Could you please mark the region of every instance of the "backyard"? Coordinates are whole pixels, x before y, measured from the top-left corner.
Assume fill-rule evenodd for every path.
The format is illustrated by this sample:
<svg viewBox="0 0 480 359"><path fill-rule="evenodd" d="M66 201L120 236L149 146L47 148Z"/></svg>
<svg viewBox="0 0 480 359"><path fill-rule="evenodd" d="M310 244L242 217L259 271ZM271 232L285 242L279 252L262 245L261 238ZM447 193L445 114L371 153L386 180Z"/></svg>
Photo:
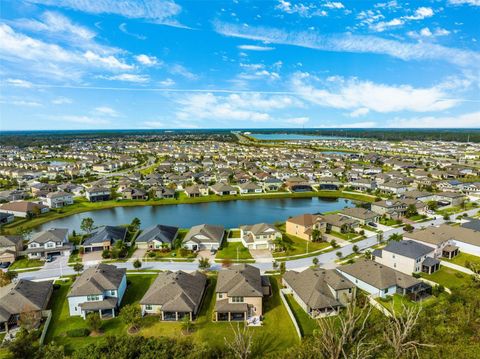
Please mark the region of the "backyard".
<svg viewBox="0 0 480 359"><path fill-rule="evenodd" d="M327 242L317 242L307 241L298 237L291 235L285 233L285 224L283 224L276 226L282 233L283 237L283 241L286 245L287 249L286 251L277 251L273 252L273 257L280 257L298 255L307 254L307 246L308 248L308 253L321 250L331 245Z"/></svg>
<svg viewBox="0 0 480 359"><path fill-rule="evenodd" d="M248 249L240 242L230 242L224 241L221 247L216 254L216 259L234 259L232 260L239 259L253 259Z"/></svg>
<svg viewBox="0 0 480 359"><path fill-rule="evenodd" d="M442 265L438 271L430 275L423 272L419 274L424 278L430 280L450 289L461 287L469 284L471 280L469 275L455 270Z"/></svg>
<svg viewBox="0 0 480 359"><path fill-rule="evenodd" d="M480 265L480 257L462 252L459 252L461 253L452 259L450 259L442 258L442 261L446 261L449 262L465 267L466 267L468 262L469 263Z"/></svg>
<svg viewBox="0 0 480 359"><path fill-rule="evenodd" d="M284 297L286 297L287 302L291 309L293 313L301 332L303 337L308 336L313 334L316 329L318 329L318 325L317 321L309 316L300 306L294 299L292 294L288 294Z"/></svg>
<svg viewBox="0 0 480 359"><path fill-rule="evenodd" d="M73 281L69 280L65 282L60 282L60 288L55 290L51 305L53 316L47 336L47 342L54 340L57 344L64 345L67 353L80 349L95 341L103 338L107 335L113 335L118 334L127 335L126 327L119 317L102 322L102 329L103 335L99 337L68 337L67 332L73 329L86 328L86 322L79 317L70 317L66 296ZM289 348L298 342L293 325L281 301L278 290L279 286L277 277L270 277L273 296L264 300L264 319L263 326L252 328L256 344L255 350L259 355ZM206 343L214 348L224 345L225 337L229 338L232 334L232 326L237 325L224 322L217 323L212 321L215 303L214 292L216 281L216 275L209 275L209 283L201 310L197 318L194 322L194 331L190 336L195 342ZM162 322L155 316L150 316L142 319L139 335L147 336L165 336L176 337L183 336L180 322ZM128 276L129 283L122 305L138 303L154 280L156 275L139 274Z"/></svg>

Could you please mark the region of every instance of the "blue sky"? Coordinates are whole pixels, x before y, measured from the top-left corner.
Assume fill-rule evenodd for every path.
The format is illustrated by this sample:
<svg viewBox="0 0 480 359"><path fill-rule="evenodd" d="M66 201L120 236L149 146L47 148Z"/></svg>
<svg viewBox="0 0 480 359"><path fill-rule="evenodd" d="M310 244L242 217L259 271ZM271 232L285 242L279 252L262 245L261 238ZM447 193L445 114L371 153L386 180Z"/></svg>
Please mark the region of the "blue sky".
<svg viewBox="0 0 480 359"><path fill-rule="evenodd" d="M259 1L63 0L0 0L0 129L7 130L164 128L373 127L480 127L480 0L382 1Z"/></svg>

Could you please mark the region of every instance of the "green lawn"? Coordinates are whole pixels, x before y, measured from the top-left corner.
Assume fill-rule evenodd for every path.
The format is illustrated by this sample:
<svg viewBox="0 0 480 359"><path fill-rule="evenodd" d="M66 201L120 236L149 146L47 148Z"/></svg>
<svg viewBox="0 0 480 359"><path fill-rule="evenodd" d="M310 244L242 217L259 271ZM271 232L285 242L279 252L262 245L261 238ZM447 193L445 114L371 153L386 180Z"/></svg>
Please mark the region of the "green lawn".
<svg viewBox="0 0 480 359"><path fill-rule="evenodd" d="M466 267L467 262L473 263L479 265L480 265L480 257L469 254L462 252L461 253L452 259L450 259L442 258L442 261L446 261L462 266Z"/></svg>
<svg viewBox="0 0 480 359"><path fill-rule="evenodd" d="M17 258L14 263L13 262L9 268L9 270L15 270L29 268L37 267L41 267L43 266L45 262L41 260L35 259L21 258Z"/></svg>
<svg viewBox="0 0 480 359"><path fill-rule="evenodd" d="M224 241L221 247L218 251L216 255L216 259L234 259L232 260L239 259L253 259L248 249L244 247L241 242L230 242Z"/></svg>
<svg viewBox="0 0 480 359"><path fill-rule="evenodd" d="M241 231L239 230L231 230L230 229L228 238L240 238Z"/></svg>
<svg viewBox="0 0 480 359"><path fill-rule="evenodd" d="M338 238L345 240L349 240L349 241L360 236L359 234L355 233L342 233L334 231L331 231L329 234Z"/></svg>
<svg viewBox="0 0 480 359"><path fill-rule="evenodd" d="M423 273L419 273L422 277L435 282L446 287L451 289L461 287L470 284L470 277L469 275L452 269L444 266L440 266L442 267L436 272L430 275Z"/></svg>
<svg viewBox="0 0 480 359"><path fill-rule="evenodd" d="M296 319L298 325L299 325L302 336L308 336L313 334L314 330L318 329L318 325L317 321L309 316L300 306L296 301L291 294L286 295L286 299Z"/></svg>
<svg viewBox="0 0 480 359"><path fill-rule="evenodd" d="M64 346L68 354L105 337L82 337L72 338L66 336L66 332L72 329L81 328L86 328L86 322L80 317L70 317L69 314L68 302L66 298L73 280L69 280L66 282L59 281L60 288L55 290L50 304L53 314L52 318L46 338L46 342L54 341L56 343ZM122 306L128 304L136 303L142 298L148 288L155 278L155 275L129 275L127 277L129 284L122 302ZM127 329L119 317L103 321L102 331L107 334L125 334Z"/></svg>
<svg viewBox="0 0 480 359"><path fill-rule="evenodd" d="M307 254L307 245L308 247L308 253L321 250L331 245L327 242L313 242L302 239L293 235L289 235L285 233L285 222L281 225L277 226L277 227L282 233L284 237L285 241L289 243L289 247L286 251L278 252L277 251L273 252L273 257L283 257L287 256Z"/></svg>
<svg viewBox="0 0 480 359"><path fill-rule="evenodd" d="M255 351L258 357L271 352L284 350L298 343L298 341L293 324L290 319L286 310L282 304L278 290L278 278L271 277L273 296L264 301L264 321L262 327L253 327L254 337L257 345ZM223 346L226 338L231 338L232 334L231 324L224 322L212 322L215 303L214 294L214 290L216 282L216 277L212 275L209 279L209 285L204 299L204 303L197 318L194 322L194 331L190 337L196 342L208 345L213 348ZM148 317L145 326L141 329L140 334L146 336L169 336L176 337L181 336L181 324L173 322L162 322L154 317Z"/></svg>

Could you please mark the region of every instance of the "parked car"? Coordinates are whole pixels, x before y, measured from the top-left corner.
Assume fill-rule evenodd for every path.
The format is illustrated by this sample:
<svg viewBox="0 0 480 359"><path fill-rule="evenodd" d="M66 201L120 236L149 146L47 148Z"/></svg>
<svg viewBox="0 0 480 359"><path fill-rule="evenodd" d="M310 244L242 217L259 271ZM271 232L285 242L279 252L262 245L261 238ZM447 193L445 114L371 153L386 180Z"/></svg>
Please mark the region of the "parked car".
<svg viewBox="0 0 480 359"><path fill-rule="evenodd" d="M0 269L4 269L8 268L11 264L11 262L1 262L0 265Z"/></svg>
<svg viewBox="0 0 480 359"><path fill-rule="evenodd" d="M45 260L45 262L52 262L53 261L55 257L53 256L47 256Z"/></svg>
<svg viewBox="0 0 480 359"><path fill-rule="evenodd" d="M368 225L375 228L377 227L377 224L373 222L369 222Z"/></svg>

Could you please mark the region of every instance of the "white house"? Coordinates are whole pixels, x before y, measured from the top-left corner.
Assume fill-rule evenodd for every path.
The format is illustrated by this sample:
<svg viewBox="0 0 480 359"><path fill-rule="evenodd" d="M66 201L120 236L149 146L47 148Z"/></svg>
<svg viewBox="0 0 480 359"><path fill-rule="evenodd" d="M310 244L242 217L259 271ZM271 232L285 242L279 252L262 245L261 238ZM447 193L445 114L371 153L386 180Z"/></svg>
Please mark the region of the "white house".
<svg viewBox="0 0 480 359"><path fill-rule="evenodd" d="M98 312L101 318L115 317L115 313L122 301L127 285L126 272L126 268L118 268L113 265L109 265L100 263L93 267L88 268L74 282L67 296L70 316L81 316L85 319L88 313Z"/></svg>
<svg viewBox="0 0 480 359"><path fill-rule="evenodd" d="M57 255L70 256L73 246L68 240L68 229L51 228L45 231L42 231L34 234L28 243L26 252L29 258L44 258Z"/></svg>
<svg viewBox="0 0 480 359"><path fill-rule="evenodd" d="M194 251L201 250L218 250L222 243L225 231L223 226L218 226L212 225L205 224L192 227L185 237L182 243L183 247Z"/></svg>
<svg viewBox="0 0 480 359"><path fill-rule="evenodd" d="M282 239L282 233L278 229L273 226L269 224L263 223L258 223L260 224L240 226L240 235L242 243L246 248L251 249L264 249L275 250L275 239Z"/></svg>
<svg viewBox="0 0 480 359"><path fill-rule="evenodd" d="M73 198L73 194L61 191L60 191L56 192L51 192L47 194L46 195L44 201L43 199L43 204L49 207L50 208L60 208L74 203Z"/></svg>

